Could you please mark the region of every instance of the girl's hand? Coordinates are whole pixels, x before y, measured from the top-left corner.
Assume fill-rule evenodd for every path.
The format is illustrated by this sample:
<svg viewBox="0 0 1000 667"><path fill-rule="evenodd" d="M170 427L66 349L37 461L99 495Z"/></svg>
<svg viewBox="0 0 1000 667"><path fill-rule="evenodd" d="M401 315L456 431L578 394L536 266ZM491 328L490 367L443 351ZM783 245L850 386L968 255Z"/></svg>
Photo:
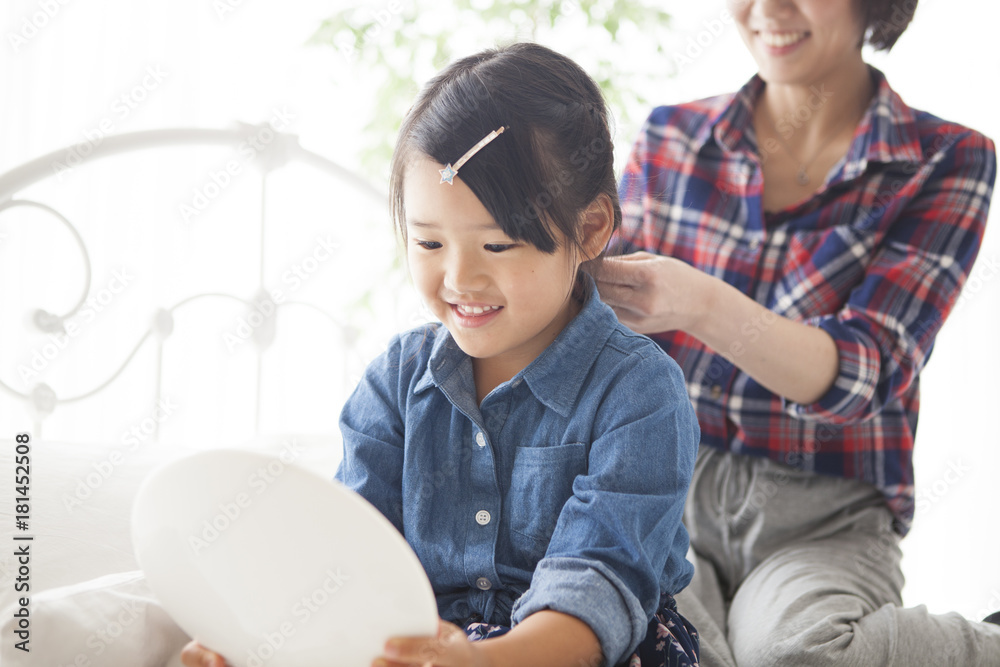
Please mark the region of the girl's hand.
<svg viewBox="0 0 1000 667"><path fill-rule="evenodd" d="M470 641L464 631L454 624L439 619L439 630L436 637L394 637L386 642L384 655L373 662L371 667L409 667L416 665L423 667L490 667L488 660L477 643Z"/></svg>
<svg viewBox="0 0 1000 667"><path fill-rule="evenodd" d="M184 647L181 656L182 663L187 667L228 667L228 665L222 656L207 649L196 641L192 641Z"/></svg>
<svg viewBox="0 0 1000 667"><path fill-rule="evenodd" d="M683 261L642 251L628 255L605 258L595 277L602 300L614 309L621 322L636 332L644 334L680 330L693 334L712 305L715 279Z"/></svg>

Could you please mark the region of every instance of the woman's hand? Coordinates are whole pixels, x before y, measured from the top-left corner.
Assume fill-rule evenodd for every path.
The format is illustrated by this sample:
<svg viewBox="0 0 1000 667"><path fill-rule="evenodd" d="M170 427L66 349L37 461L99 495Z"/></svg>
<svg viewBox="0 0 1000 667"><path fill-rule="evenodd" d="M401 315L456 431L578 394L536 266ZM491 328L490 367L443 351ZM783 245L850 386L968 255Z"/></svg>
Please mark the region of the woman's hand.
<svg viewBox="0 0 1000 667"><path fill-rule="evenodd" d="M439 619L439 629L436 637L395 637L386 642L384 655L373 662L371 667L410 667L415 664L424 667L490 667L489 662L477 643L470 641L464 631L454 624Z"/></svg>
<svg viewBox="0 0 1000 667"><path fill-rule="evenodd" d="M700 340L771 391L803 405L808 405L820 399L832 386L839 372L839 352L833 339L825 330L777 315L730 285L679 260L639 251L631 255L607 258L597 272L596 281L603 300L613 308L622 323L641 334L680 330Z"/></svg>
<svg viewBox="0 0 1000 667"><path fill-rule="evenodd" d="M222 656L207 649L196 641L191 641L184 648L181 655L182 663L187 667L228 667L228 665Z"/></svg>
<svg viewBox="0 0 1000 667"><path fill-rule="evenodd" d="M645 334L677 330L693 333L712 306L714 278L682 261L642 251L625 256L605 258L595 277L602 300L613 308L621 322L636 332Z"/></svg>

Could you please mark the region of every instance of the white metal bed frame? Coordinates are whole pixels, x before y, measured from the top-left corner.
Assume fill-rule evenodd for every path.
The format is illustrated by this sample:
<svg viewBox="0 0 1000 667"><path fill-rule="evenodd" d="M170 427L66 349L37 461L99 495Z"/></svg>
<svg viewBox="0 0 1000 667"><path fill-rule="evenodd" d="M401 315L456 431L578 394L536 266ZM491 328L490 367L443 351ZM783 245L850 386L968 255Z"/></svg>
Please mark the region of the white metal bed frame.
<svg viewBox="0 0 1000 667"><path fill-rule="evenodd" d="M275 131L266 124L255 125L239 123L232 129L174 128L127 133L105 137L97 146L87 142L81 142L46 154L0 175L0 213L18 207L31 207L46 211L63 224L74 238L83 259L86 274L79 299L69 311L61 314L51 313L39 308L32 312L31 323L41 333L66 334L65 321L79 311L91 294L92 268L83 238L69 219L47 204L29 199L19 199L14 196L26 187L56 175L52 165L72 154L81 158L74 168L83 163L135 151L165 147L211 145L235 147L266 128L275 135L255 157L254 162L261 172L260 268L257 300L267 293L264 283L264 264L267 223L265 210L268 175L294 160L315 168L342 182L383 209L388 210L388 197L361 177L344 167L301 146L296 135ZM161 308L155 313L149 326L119 366L107 379L84 392L73 396L61 396L48 384L38 381L29 392L20 391L0 380L0 389L25 402L33 417L34 437L41 437L43 421L61 405L90 398L112 383L128 366L148 338L154 338L157 349L156 391L154 405L159 405L162 393L163 363L163 343L174 330L173 312L195 300L211 297L237 300L252 309L255 303L235 294L209 292L189 296L167 308ZM335 323L347 350L358 333L350 326L319 306L308 302L289 300L274 305L274 312L253 330L257 364L255 434L259 435L262 355L274 338L277 311L283 306L298 305L314 309ZM151 438L158 440L159 425L156 421Z"/></svg>

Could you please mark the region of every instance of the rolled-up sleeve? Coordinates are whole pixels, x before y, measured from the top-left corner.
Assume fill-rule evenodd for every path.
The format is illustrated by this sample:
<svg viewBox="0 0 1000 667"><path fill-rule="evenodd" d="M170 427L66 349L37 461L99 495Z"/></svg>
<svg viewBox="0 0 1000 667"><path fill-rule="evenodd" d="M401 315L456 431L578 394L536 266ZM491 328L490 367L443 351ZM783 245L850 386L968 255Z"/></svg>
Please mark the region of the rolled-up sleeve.
<svg viewBox="0 0 1000 667"><path fill-rule="evenodd" d="M512 619L515 624L537 611L550 609L571 615L586 623L596 635L601 645L606 665L617 665L644 638L648 622L647 614L636 597L629 592L629 586L617 576L611 568L598 561L569 557L551 557L541 560L534 573L530 589L514 604Z"/></svg>
<svg viewBox="0 0 1000 667"><path fill-rule="evenodd" d="M835 314L811 318L805 322L824 329L835 342L839 356L839 373L830 389L814 403L806 405L783 399L784 409L793 416L840 424L861 422L878 414L884 406L905 393L926 363L937 334L956 302L979 252L996 174L995 148L991 140L973 131L956 140L927 163L929 174L922 190L888 227L862 280L851 292L843 308Z"/></svg>
<svg viewBox="0 0 1000 667"><path fill-rule="evenodd" d="M677 364L651 345L651 355L621 365L621 377L608 391L597 412L586 473L575 477L572 495L562 509L546 553L535 570L529 588L513 607L512 620L516 624L537 611L550 609L571 615L587 623L600 641L607 664L614 665L627 657L646 635L648 623L658 605L662 581L672 594L690 582L691 569L684 557L689 541L680 521L697 450L700 431Z"/></svg>

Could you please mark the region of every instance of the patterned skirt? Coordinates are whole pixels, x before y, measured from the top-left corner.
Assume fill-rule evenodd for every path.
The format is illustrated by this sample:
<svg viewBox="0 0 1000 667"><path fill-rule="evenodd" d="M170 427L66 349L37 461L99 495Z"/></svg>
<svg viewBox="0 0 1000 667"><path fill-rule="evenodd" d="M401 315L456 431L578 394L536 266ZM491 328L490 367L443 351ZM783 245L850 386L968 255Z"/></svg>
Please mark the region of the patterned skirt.
<svg viewBox="0 0 1000 667"><path fill-rule="evenodd" d="M647 634L629 658L615 667L698 667L699 653L699 643L697 631L690 623L678 613L673 597L664 593L660 600L660 606L649 624ZM500 636L509 632L510 627L473 621L465 625L465 631L471 641L476 641Z"/></svg>

